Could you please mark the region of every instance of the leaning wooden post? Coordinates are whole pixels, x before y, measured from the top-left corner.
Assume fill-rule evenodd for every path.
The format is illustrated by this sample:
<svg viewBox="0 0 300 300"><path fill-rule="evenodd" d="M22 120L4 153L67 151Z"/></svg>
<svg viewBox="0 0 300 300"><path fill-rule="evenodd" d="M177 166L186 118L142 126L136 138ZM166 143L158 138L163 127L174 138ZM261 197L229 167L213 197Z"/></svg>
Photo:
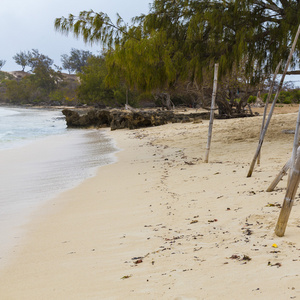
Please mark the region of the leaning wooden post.
<svg viewBox="0 0 300 300"><path fill-rule="evenodd" d="M260 137L261 136L265 125L265 123L267 112L268 105L272 95L273 90L277 75L279 71L280 67L282 63L282 59L277 66L275 72L273 76L273 78L269 91L268 96L266 100L262 122L260 133ZM260 162L261 151L260 151L257 158L257 163L259 166Z"/></svg>
<svg viewBox="0 0 300 300"><path fill-rule="evenodd" d="M288 170L291 168L292 164L292 158L290 158L286 164L284 166L276 177L270 185L266 191L268 192L272 192L283 177L283 176L287 174Z"/></svg>
<svg viewBox="0 0 300 300"><path fill-rule="evenodd" d="M296 126L295 130L293 146L291 161L292 159L292 166L289 173L288 180L288 185L291 176L291 172L293 168L296 161L297 149L299 145L299 133L300 115L300 104L299 107L298 113Z"/></svg>
<svg viewBox="0 0 300 300"><path fill-rule="evenodd" d="M299 145L299 138L300 132L299 128L300 124L300 105L299 108L296 127L295 133L294 140L292 155L292 156L289 160L284 166L276 177L270 185L266 191L268 192L272 192L283 177L283 176L287 174L287 173L290 168L290 171L287 186L289 183L291 174L291 170L292 170L296 160L297 150L297 149Z"/></svg>
<svg viewBox="0 0 300 300"><path fill-rule="evenodd" d="M211 142L212 135L212 131L214 118L215 102L217 90L218 69L219 65L220 64L215 64L214 71L214 80L213 89L211 106L210 117L209 128L208 135L208 139L207 143L205 159L204 162L208 164L208 160Z"/></svg>
<svg viewBox="0 0 300 300"><path fill-rule="evenodd" d="M261 149L264 139L268 127L275 107L276 102L279 96L279 94L283 85L284 79L288 69L291 60L297 43L300 32L300 25L299 25L289 56L284 70L280 82L279 86L274 99L269 113L268 118L263 131L260 137L257 149L256 151L248 172L247 177L251 177L253 172L254 167Z"/></svg>
<svg viewBox="0 0 300 300"><path fill-rule="evenodd" d="M292 171L292 173L288 187L280 213L276 226L275 231L276 235L280 237L284 236L285 231L287 224L292 208L295 196L299 185L300 177L300 148L299 146L297 153L297 157L296 162Z"/></svg>

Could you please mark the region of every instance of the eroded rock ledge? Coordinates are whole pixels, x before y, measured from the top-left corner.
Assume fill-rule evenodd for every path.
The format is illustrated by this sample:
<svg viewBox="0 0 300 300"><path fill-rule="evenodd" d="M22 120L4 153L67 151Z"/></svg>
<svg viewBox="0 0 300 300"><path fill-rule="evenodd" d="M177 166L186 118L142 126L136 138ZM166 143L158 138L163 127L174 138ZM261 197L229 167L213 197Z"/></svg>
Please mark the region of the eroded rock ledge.
<svg viewBox="0 0 300 300"><path fill-rule="evenodd" d="M113 130L126 128L133 129L163 125L168 123L199 122L203 119L208 119L210 114L206 112L198 113L190 113L186 114L180 113L175 113L171 111L132 111L100 109L90 109L87 113L83 114L73 110L65 109L62 112L66 118L67 126L71 128L104 127L109 127Z"/></svg>

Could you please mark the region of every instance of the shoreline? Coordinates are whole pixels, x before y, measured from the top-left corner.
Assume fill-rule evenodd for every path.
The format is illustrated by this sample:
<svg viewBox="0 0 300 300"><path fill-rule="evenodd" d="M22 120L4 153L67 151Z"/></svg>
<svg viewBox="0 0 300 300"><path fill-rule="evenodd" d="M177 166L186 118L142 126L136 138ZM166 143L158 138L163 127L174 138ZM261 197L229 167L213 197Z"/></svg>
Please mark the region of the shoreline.
<svg viewBox="0 0 300 300"><path fill-rule="evenodd" d="M4 270L0 270L0 294L6 299L213 299L287 299L300 296L299 272L300 260L300 203L297 197L284 238L274 236L274 226L280 211L276 205L283 202L286 180L282 181L274 192L266 194L265 189L289 157L292 147L293 135L283 134L284 129L294 129L297 115L293 113L288 115L274 115L262 151L262 164L255 168L252 178L246 178L246 173L257 145L261 117L244 119L215 120L209 164L204 164L202 160L205 152L208 124L208 120L198 124L173 124L129 131L122 130L109 133L123 150L117 153L118 162L99 168L96 177L90 178L75 188L63 193L45 205L31 220L25 241L15 248L13 260Z"/></svg>
<svg viewBox="0 0 300 300"><path fill-rule="evenodd" d="M0 218L0 233L2 242L0 246L0 268L9 261L9 253L14 247L26 235L26 225L30 220L32 215L42 209L49 199L56 198L59 194L72 189L88 178L96 176L97 171L99 166L110 164L116 162L115 153L119 151L114 142L107 133L107 130L71 130L61 134L45 136L30 140L23 144L10 148L0 150L0 160L1 168L0 172L1 182L1 190L0 203L1 207Z"/></svg>

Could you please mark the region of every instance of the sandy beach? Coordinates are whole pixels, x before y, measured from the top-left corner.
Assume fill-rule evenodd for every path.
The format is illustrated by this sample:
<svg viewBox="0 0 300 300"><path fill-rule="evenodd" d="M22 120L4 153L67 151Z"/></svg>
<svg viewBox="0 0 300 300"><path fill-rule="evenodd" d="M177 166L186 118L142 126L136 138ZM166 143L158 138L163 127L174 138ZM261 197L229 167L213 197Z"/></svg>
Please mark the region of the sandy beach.
<svg viewBox="0 0 300 300"><path fill-rule="evenodd" d="M215 120L209 163L203 163L207 138L208 122L175 124L135 130L106 131L113 137L121 151L116 154L119 162L99 168L96 177L88 179L75 188L67 191L50 201L33 214L30 221L24 228L25 235L11 253L8 264L0 270L0 299L8 300L69 299L264 299L300 299L300 211L299 190L289 221L285 236L280 238L273 234L285 193L287 181L286 176L272 193L267 193L266 189L291 155L294 135L285 132L295 129L298 107L294 106L274 115L263 146L260 166L256 166L252 178L245 178L257 146L262 117L224 120Z"/></svg>

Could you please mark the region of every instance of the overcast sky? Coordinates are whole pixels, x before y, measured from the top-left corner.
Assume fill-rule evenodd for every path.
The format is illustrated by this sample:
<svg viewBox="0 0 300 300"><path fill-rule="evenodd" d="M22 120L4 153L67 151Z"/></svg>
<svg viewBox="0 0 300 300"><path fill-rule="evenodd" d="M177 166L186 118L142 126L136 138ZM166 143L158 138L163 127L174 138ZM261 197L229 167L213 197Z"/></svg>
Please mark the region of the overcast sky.
<svg viewBox="0 0 300 300"><path fill-rule="evenodd" d="M16 65L12 57L21 51L27 51L33 49L38 49L40 53L44 54L53 59L55 64L61 66L61 54L70 54L71 48L89 50L96 54L101 49L100 45L89 46L85 45L82 39L76 39L72 35L66 36L54 30L54 22L55 18L66 17L71 13L76 16L81 11L93 9L96 12L104 12L108 14L112 21L116 21L116 14L119 13L126 22L130 22L131 18L138 15L148 13L149 9L149 4L153 0L1 0L0 17L0 59L7 61L1 71L12 71L21 70L21 66Z"/></svg>

